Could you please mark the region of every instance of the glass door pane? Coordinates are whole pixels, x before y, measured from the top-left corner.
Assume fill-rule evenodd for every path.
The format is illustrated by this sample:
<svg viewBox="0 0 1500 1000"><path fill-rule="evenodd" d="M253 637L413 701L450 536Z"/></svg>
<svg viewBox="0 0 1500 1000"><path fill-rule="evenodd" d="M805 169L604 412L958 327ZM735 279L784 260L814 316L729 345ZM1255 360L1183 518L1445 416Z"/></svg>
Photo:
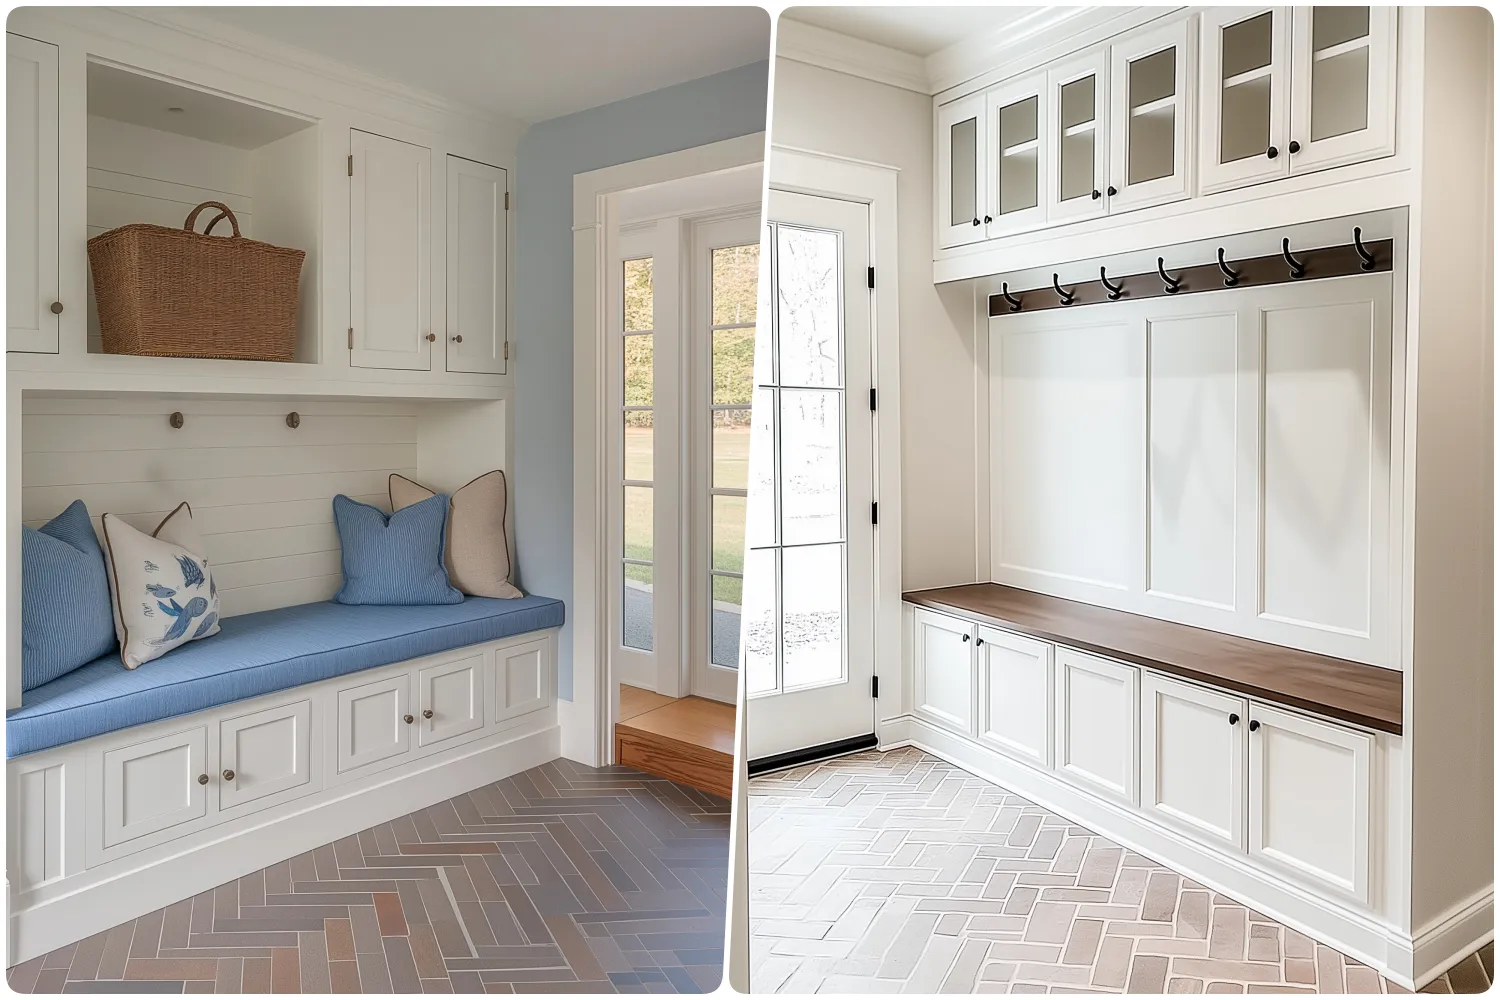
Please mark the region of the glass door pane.
<svg viewBox="0 0 1500 1000"><path fill-rule="evenodd" d="M998 215L1004 216L1036 207L1039 201L1038 171L1039 143L1039 98L1033 95L1000 108L998 118L999 137L998 150L1000 156L997 195Z"/></svg>
<svg viewBox="0 0 1500 1000"><path fill-rule="evenodd" d="M1127 182L1132 185L1172 176L1176 166L1175 136L1178 96L1176 86L1177 48L1169 47L1127 63Z"/></svg>
<svg viewBox="0 0 1500 1000"><path fill-rule="evenodd" d="M1219 163L1227 163L1252 157L1264 157L1272 143L1273 87L1273 45L1274 13L1268 11L1254 17L1222 28L1220 40L1222 57L1221 80Z"/></svg>
<svg viewBox="0 0 1500 1000"><path fill-rule="evenodd" d="M965 119L950 126L949 137L951 155L950 168L950 226L971 225L971 220L977 219L979 215L976 203L978 158L978 116Z"/></svg>
<svg viewBox="0 0 1500 1000"><path fill-rule="evenodd" d="M1314 7L1312 11L1312 56L1310 136L1313 142L1366 129L1369 125L1370 87L1370 7Z"/></svg>
<svg viewBox="0 0 1500 1000"><path fill-rule="evenodd" d="M1096 77L1092 74L1061 85L1056 92L1060 110L1058 122L1059 133L1056 138L1058 150L1059 199L1065 201L1080 198L1093 198L1099 184L1095 175L1097 142L1096 91Z"/></svg>
<svg viewBox="0 0 1500 1000"><path fill-rule="evenodd" d="M622 644L646 652L654 649L654 541L654 307L653 258L646 257L623 262L622 415L622 465L619 476L623 493L622 568Z"/></svg>

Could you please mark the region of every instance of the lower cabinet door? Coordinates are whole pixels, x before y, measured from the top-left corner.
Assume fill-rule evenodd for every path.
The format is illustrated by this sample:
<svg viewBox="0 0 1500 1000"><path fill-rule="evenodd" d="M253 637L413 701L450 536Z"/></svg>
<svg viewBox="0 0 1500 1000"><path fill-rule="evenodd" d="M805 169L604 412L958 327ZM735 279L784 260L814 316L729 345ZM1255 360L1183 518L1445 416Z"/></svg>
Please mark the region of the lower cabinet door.
<svg viewBox="0 0 1500 1000"><path fill-rule="evenodd" d="M1147 672L1142 679L1141 808L1156 818L1217 845L1244 851L1245 833L1247 702L1235 697Z"/></svg>
<svg viewBox="0 0 1500 1000"><path fill-rule="evenodd" d="M417 723L419 747L429 748L480 730L484 727L484 702L483 691L485 655L479 654L453 662L439 664L420 669L417 674L419 719Z"/></svg>
<svg viewBox="0 0 1500 1000"><path fill-rule="evenodd" d="M551 644L545 639L502 648L495 652L493 695L495 721L499 722L515 718L547 707L551 700L552 682Z"/></svg>
<svg viewBox="0 0 1500 1000"><path fill-rule="evenodd" d="M1371 823L1371 758L1373 742L1371 735L1251 702L1249 730L1249 854L1262 863L1321 886L1336 888L1362 902L1369 902Z"/></svg>
<svg viewBox="0 0 1500 1000"><path fill-rule="evenodd" d="M1139 671L1133 667L1060 646L1056 648L1056 700L1055 767L1085 786L1134 804L1137 798L1138 700Z"/></svg>
<svg viewBox="0 0 1500 1000"><path fill-rule="evenodd" d="M1053 649L1050 644L1026 637L981 626L975 632L979 687L979 740L1003 752L1043 767L1050 766L1052 756L1053 684Z"/></svg>
<svg viewBox="0 0 1500 1000"><path fill-rule="evenodd" d="M913 624L913 679L916 714L945 727L970 735L975 729L974 717L975 689L973 649L976 628L968 622L924 609L915 609Z"/></svg>
<svg viewBox="0 0 1500 1000"><path fill-rule="evenodd" d="M289 703L219 722L219 775L210 777L217 786L220 811L258 809L312 790L312 699L302 699Z"/></svg>
<svg viewBox="0 0 1500 1000"><path fill-rule="evenodd" d="M102 752L102 779L101 844L106 850L149 835L175 829L183 832L208 815L207 726L198 726L183 731Z"/></svg>
<svg viewBox="0 0 1500 1000"><path fill-rule="evenodd" d="M415 718L409 710L410 675L404 672L384 679L342 689L337 692L337 743L336 764L338 772L342 774L405 754L410 750Z"/></svg>

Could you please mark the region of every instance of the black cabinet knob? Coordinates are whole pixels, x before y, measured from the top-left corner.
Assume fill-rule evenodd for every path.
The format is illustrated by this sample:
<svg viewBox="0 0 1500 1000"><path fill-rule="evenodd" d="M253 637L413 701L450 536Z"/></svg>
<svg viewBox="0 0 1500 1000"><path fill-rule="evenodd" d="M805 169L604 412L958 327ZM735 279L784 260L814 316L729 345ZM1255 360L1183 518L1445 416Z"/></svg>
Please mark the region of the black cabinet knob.
<svg viewBox="0 0 1500 1000"><path fill-rule="evenodd" d="M1276 146L1272 146L1267 149L1266 156L1270 159L1275 159L1278 155L1278 150Z"/></svg>
<svg viewBox="0 0 1500 1000"><path fill-rule="evenodd" d="M993 218L987 214L984 218L984 223L988 224L993 222Z"/></svg>
<svg viewBox="0 0 1500 1000"><path fill-rule="evenodd" d="M982 646L984 643L982 637L976 637L975 642L976 646Z"/></svg>
<svg viewBox="0 0 1500 1000"><path fill-rule="evenodd" d="M967 634L963 634L962 638L965 643L969 642L971 637Z"/></svg>
<svg viewBox="0 0 1500 1000"><path fill-rule="evenodd" d="M1240 717L1235 713L1230 713L1228 718L1231 726L1236 725L1238 722Z"/></svg>
<svg viewBox="0 0 1500 1000"><path fill-rule="evenodd" d="M1101 197L1101 193L1098 189L1094 189L1091 193L1091 200L1099 200Z"/></svg>
<svg viewBox="0 0 1500 1000"><path fill-rule="evenodd" d="M1292 140L1288 146L1288 153L1295 154L1299 152L1301 148L1301 144L1297 140Z"/></svg>
<svg viewBox="0 0 1500 1000"><path fill-rule="evenodd" d="M1249 728L1251 732L1257 731L1260 727L1259 721L1255 720L1251 720L1249 724Z"/></svg>
<svg viewBox="0 0 1500 1000"><path fill-rule="evenodd" d="M974 226L978 226L981 224L981 220L977 217L973 219L972 224Z"/></svg>
<svg viewBox="0 0 1500 1000"><path fill-rule="evenodd" d="M1106 192L1108 195L1113 196L1117 194L1117 190L1115 186L1112 185L1107 187Z"/></svg>

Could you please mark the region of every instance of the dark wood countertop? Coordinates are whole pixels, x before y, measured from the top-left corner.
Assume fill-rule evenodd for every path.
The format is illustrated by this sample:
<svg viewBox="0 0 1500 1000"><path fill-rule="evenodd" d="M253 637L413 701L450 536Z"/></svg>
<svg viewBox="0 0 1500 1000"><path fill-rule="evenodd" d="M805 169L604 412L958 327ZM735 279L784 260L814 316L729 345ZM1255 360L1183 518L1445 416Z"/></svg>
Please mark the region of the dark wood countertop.
<svg viewBox="0 0 1500 1000"><path fill-rule="evenodd" d="M1214 685L1245 695L1298 708L1352 724L1394 734L1402 733L1402 673L1396 671L990 583L907 592L904 601L1148 668Z"/></svg>

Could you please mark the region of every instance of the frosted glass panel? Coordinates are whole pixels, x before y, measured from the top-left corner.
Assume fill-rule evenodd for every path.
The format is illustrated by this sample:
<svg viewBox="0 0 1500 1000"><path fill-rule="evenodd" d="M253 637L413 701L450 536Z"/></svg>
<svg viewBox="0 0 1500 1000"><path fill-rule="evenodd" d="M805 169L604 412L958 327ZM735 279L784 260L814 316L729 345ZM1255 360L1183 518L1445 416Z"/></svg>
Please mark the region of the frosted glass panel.
<svg viewBox="0 0 1500 1000"><path fill-rule="evenodd" d="M778 281L779 339L777 354L781 384L796 386L838 386L841 382L840 290L841 284L839 233L780 226L778 230Z"/></svg>
<svg viewBox="0 0 1500 1000"><path fill-rule="evenodd" d="M1320 6L1313 8L1313 48L1315 52L1368 36L1370 15L1369 7L1349 6Z"/></svg>
<svg viewBox="0 0 1500 1000"><path fill-rule="evenodd" d="M1038 99L1034 96L1001 108L999 115L1001 150L1009 149L1019 144L1030 142L1036 139L1038 134Z"/></svg>
<svg viewBox="0 0 1500 1000"><path fill-rule="evenodd" d="M1321 60L1315 52L1312 74L1311 140L1316 141L1363 130L1368 126L1369 51L1366 45Z"/></svg>
<svg viewBox="0 0 1500 1000"><path fill-rule="evenodd" d="M747 555L743 611L744 645L744 664L748 694L774 690L776 686L776 656L777 636L775 598L777 586L776 559L777 551L773 549L753 550Z"/></svg>
<svg viewBox="0 0 1500 1000"><path fill-rule="evenodd" d="M1222 74L1220 162L1227 163L1251 157L1264 156L1271 143L1271 76L1273 12L1267 12L1222 29Z"/></svg>
<svg viewBox="0 0 1500 1000"><path fill-rule="evenodd" d="M977 118L970 118L951 126L950 131L951 170L950 181L950 225L956 226L970 224L978 215L975 199L977 188Z"/></svg>
<svg viewBox="0 0 1500 1000"><path fill-rule="evenodd" d="M843 676L843 645L844 545L836 544L783 549L784 686L788 688L837 680Z"/></svg>
<svg viewBox="0 0 1500 1000"><path fill-rule="evenodd" d="M1273 13L1268 11L1257 16L1222 28L1222 74L1224 81L1254 70L1270 67L1272 58L1272 41Z"/></svg>
<svg viewBox="0 0 1500 1000"><path fill-rule="evenodd" d="M1064 201L1091 196L1097 185L1094 173L1097 135L1095 115L1095 78L1091 75L1065 84L1058 89L1060 108L1057 164L1060 199Z"/></svg>
<svg viewBox="0 0 1500 1000"><path fill-rule="evenodd" d="M1169 48L1128 63L1129 116L1127 146L1127 182L1134 184L1171 176L1175 166L1175 120L1177 112L1176 75L1176 48Z"/></svg>
<svg viewBox="0 0 1500 1000"><path fill-rule="evenodd" d="M999 174L999 214L1003 216L1035 207L1038 203L1037 148L1033 146L1024 151L1002 156Z"/></svg>
<svg viewBox="0 0 1500 1000"><path fill-rule="evenodd" d="M785 545L842 540L842 393L837 391L782 389L781 394L781 469L782 540Z"/></svg>
<svg viewBox="0 0 1500 1000"><path fill-rule="evenodd" d="M1069 129L1095 120L1095 78L1091 75L1067 83L1060 88L1061 113L1060 118L1062 128Z"/></svg>
<svg viewBox="0 0 1500 1000"><path fill-rule="evenodd" d="M1129 104L1132 112L1143 106L1175 95L1176 48L1168 48L1129 63Z"/></svg>

